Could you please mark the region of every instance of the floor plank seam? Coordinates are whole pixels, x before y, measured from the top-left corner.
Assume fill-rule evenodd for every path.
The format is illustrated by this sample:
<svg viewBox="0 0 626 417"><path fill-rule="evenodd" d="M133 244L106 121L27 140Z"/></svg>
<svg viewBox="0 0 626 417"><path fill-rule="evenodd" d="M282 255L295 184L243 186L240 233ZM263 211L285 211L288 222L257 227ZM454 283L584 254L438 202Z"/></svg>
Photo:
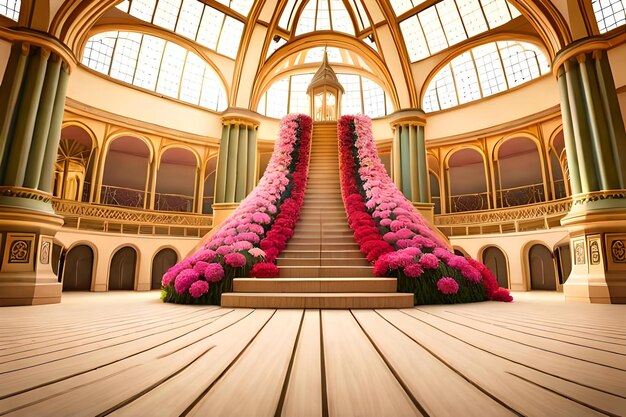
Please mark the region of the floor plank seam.
<svg viewBox="0 0 626 417"><path fill-rule="evenodd" d="M288 388L291 374L294 363L295 357L299 342L303 324L306 310L302 310L302 314L298 330L292 351L288 368L285 377L281 391L281 394L276 409L274 416L279 417L282 415L282 411Z"/></svg>
<svg viewBox="0 0 626 417"><path fill-rule="evenodd" d="M184 417L188 415L193 409L202 399L238 361L262 331L275 315L277 310L274 310L272 314L259 329L240 352L237 355L233 360L201 394L181 413L180 417Z"/></svg>
<svg viewBox="0 0 626 417"><path fill-rule="evenodd" d="M375 310L378 315L391 325L426 351L438 360L448 368L458 375L481 392L506 409L511 412L520 417L526 417L508 404L479 384L468 377L463 373L454 367L447 361L430 349L422 344L411 336L398 327L381 314L378 310ZM407 314L402 310L397 310L405 314Z"/></svg>
<svg viewBox="0 0 626 417"><path fill-rule="evenodd" d="M536 346L500 335L476 328L441 316L420 310L427 314L442 320L473 330L473 331L489 335L509 342L514 343L533 349L535 349L552 354L563 356L574 360L588 363L620 371L626 371L626 368L621 368L592 361L570 355L564 352L557 352L542 347Z"/></svg>
<svg viewBox="0 0 626 417"><path fill-rule="evenodd" d="M595 387L575 381L569 379L562 376L551 373L532 366L503 356L487 350L459 338L427 322L409 314L405 313L410 317L423 323L445 334L450 337L476 349L504 360L518 365L561 380L609 395L624 399L626 399L626 397L618 394L612 393L603 389Z"/></svg>
<svg viewBox="0 0 626 417"><path fill-rule="evenodd" d="M389 370L394 376L413 404L421 414L425 417L430 417L430 415L421 403L420 403L400 376L394 367L392 366L376 344L372 339L370 335L364 328L359 320L355 316L352 310L350 310L351 315L372 346L376 351L385 364Z"/></svg>
<svg viewBox="0 0 626 417"><path fill-rule="evenodd" d="M322 417L329 417L328 392L325 358L324 346L323 327L322 313L322 309L318 310L319 315L320 337L320 364L321 368L322 398Z"/></svg>

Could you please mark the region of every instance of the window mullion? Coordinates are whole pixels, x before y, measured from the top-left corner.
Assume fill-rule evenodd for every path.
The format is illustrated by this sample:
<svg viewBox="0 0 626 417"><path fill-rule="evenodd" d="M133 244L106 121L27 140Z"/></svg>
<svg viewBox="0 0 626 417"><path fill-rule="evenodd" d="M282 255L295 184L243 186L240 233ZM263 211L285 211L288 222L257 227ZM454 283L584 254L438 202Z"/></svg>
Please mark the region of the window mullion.
<svg viewBox="0 0 626 417"><path fill-rule="evenodd" d="M504 78L507 91L510 88L509 85L508 79L506 73L506 68L504 64L503 59L501 55L500 49L497 43L496 44L496 48L498 55L502 68Z"/></svg>
<svg viewBox="0 0 626 417"><path fill-rule="evenodd" d="M133 84L135 84L135 78L137 73L137 69L139 64L139 58L141 55L142 47L143 49L145 35L142 34L141 37L139 48L136 61L135 67L133 72L132 83Z"/></svg>
<svg viewBox="0 0 626 417"><path fill-rule="evenodd" d="M111 72L116 51L120 32L117 32L117 37L116 35L115 41L111 55L111 59L110 60L108 73L107 75L111 76Z"/></svg>
<svg viewBox="0 0 626 417"><path fill-rule="evenodd" d="M183 60L183 65L180 78L178 90L178 95L177 97L180 101L181 97L181 94L184 76L184 74L185 68L187 64L187 60L189 55L189 51L187 50L186 49L185 55L184 62Z"/></svg>
<svg viewBox="0 0 626 417"><path fill-rule="evenodd" d="M477 82L480 94L480 97L483 98L484 96L481 83L479 73L478 75L477 65L472 50L469 51L472 60L477 79Z"/></svg>
<svg viewBox="0 0 626 417"><path fill-rule="evenodd" d="M469 39L469 35L462 17L460 9L456 1L457 0L453 0L453 2L457 11L458 15L466 37L466 39Z"/></svg>

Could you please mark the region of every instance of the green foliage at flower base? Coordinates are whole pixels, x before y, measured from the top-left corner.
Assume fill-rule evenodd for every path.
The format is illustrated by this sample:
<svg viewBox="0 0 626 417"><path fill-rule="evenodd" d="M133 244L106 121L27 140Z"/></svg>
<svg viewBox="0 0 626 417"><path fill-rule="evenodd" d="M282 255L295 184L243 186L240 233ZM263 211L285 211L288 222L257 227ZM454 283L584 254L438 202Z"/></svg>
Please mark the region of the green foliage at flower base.
<svg viewBox="0 0 626 417"><path fill-rule="evenodd" d="M436 269L424 270L423 274L417 278L408 277L399 270L393 275L397 277L398 292L414 293L414 305L443 304L468 303L473 302L486 301L487 297L482 283L474 283L462 277L458 277L458 271L445 265L443 265ZM459 291L455 294L445 294L440 291L437 286L437 281L444 276L452 277L459 285Z"/></svg>

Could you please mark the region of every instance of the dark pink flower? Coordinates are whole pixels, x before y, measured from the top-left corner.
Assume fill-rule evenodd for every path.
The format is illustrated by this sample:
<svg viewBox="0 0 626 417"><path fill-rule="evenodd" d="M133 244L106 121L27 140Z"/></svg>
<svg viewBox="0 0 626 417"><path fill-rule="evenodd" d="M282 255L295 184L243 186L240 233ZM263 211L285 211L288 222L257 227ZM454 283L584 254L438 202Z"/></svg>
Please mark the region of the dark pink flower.
<svg viewBox="0 0 626 417"><path fill-rule="evenodd" d="M195 282L190 286L189 291L190 295L194 298L198 298L207 293L209 289L209 283L203 280L199 280Z"/></svg>
<svg viewBox="0 0 626 417"><path fill-rule="evenodd" d="M420 259L420 263L423 268L428 269L437 269L439 265L439 260L435 255L431 254L424 254Z"/></svg>
<svg viewBox="0 0 626 417"><path fill-rule="evenodd" d="M403 271L406 276L412 278L416 278L421 276L423 272L423 270L420 264L418 263L410 263L409 265L405 266Z"/></svg>
<svg viewBox="0 0 626 417"><path fill-rule="evenodd" d="M438 290L442 293L447 295L452 294L456 294L459 289L459 285L456 280L450 277L443 277L437 281L437 286Z"/></svg>
<svg viewBox="0 0 626 417"><path fill-rule="evenodd" d="M245 256L239 253L231 253L226 255L225 254L224 260L226 264L232 267L238 268L243 266L246 264L246 260Z"/></svg>
<svg viewBox="0 0 626 417"><path fill-rule="evenodd" d="M174 285L175 289L178 294L182 294L186 292L192 284L193 282L197 281L199 277L199 273L192 269L186 269L179 273L175 280L175 284Z"/></svg>
<svg viewBox="0 0 626 417"><path fill-rule="evenodd" d="M209 263L205 269L204 274L206 280L210 282L217 282L221 281L224 275L224 270L221 264L217 263Z"/></svg>

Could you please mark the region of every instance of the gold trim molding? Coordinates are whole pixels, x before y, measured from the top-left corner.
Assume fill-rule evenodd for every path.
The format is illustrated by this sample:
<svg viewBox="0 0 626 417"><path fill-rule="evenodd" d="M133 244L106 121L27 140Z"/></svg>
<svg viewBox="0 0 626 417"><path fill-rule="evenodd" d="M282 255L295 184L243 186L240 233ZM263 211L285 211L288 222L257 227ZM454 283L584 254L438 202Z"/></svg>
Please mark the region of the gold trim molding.
<svg viewBox="0 0 626 417"><path fill-rule="evenodd" d="M72 51L58 40L45 34L23 29L25 28L14 29L0 26L0 38L13 43L22 42L40 47L45 50L53 52L61 58L68 67L68 72L71 72L78 64L78 60Z"/></svg>
<svg viewBox="0 0 626 417"><path fill-rule="evenodd" d="M10 186L0 186L0 196L9 197L14 197L21 198L38 201L45 203L49 203L52 199L52 194L29 188L16 187Z"/></svg>
<svg viewBox="0 0 626 417"><path fill-rule="evenodd" d="M607 200L626 200L626 190L622 189L617 190L606 190L575 195L571 198L573 198L573 205L576 206L592 202Z"/></svg>

